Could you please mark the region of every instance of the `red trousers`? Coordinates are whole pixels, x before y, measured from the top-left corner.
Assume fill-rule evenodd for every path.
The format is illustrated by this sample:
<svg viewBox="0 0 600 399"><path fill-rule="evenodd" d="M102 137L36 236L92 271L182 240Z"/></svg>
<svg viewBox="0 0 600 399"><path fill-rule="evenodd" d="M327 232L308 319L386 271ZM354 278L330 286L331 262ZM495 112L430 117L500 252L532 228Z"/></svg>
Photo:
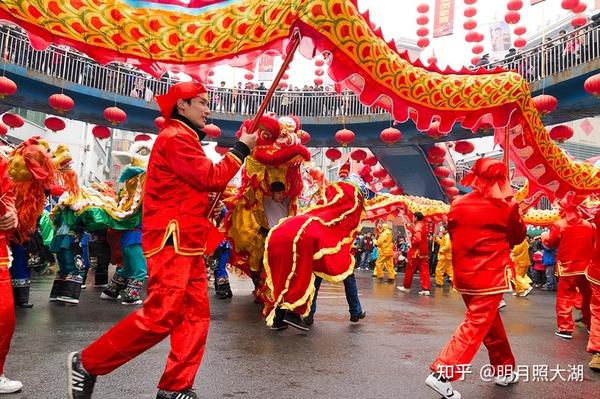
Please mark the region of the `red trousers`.
<svg viewBox="0 0 600 399"><path fill-rule="evenodd" d="M171 350L168 356L166 367L157 388L172 391L181 391L192 387L203 355L208 331L210 316L207 289L206 269L202 257L177 255L171 246L167 246L161 252L147 259L148 273L148 295L141 309L134 312L118 323L88 347L82 351L82 360L84 368L93 375L102 375L110 372L170 336Z"/></svg>
<svg viewBox="0 0 600 399"><path fill-rule="evenodd" d="M572 332L574 329L574 323L572 315L572 309L575 303L577 295L577 287L582 298L582 303L581 310L583 317L583 321L587 327L590 325L590 284L584 275L575 275L573 276L560 276L558 282L556 301L556 313L558 330Z"/></svg>
<svg viewBox="0 0 600 399"><path fill-rule="evenodd" d="M15 316L14 303L11 280L7 265L0 265L0 375L3 375L4 371L4 366L5 360L9 351L11 341L15 327Z"/></svg>
<svg viewBox="0 0 600 399"><path fill-rule="evenodd" d="M467 308L464 321L459 326L450 340L442 350L430 367L434 371L439 371L447 378L452 381L460 378L465 370L465 366L469 366L479 349L482 343L487 347L490 364L496 368L495 373L499 373L498 366L505 368L509 366L515 367L515 360L498 310L498 306L504 295L502 294L476 296L468 295L462 295Z"/></svg>
<svg viewBox="0 0 600 399"><path fill-rule="evenodd" d="M431 286L430 276L429 269L429 260L426 256L425 258L416 257L411 259L411 261L407 263L405 273L403 284L404 288L410 289L415 271L419 268L420 281L422 290L430 290Z"/></svg>
<svg viewBox="0 0 600 399"><path fill-rule="evenodd" d="M590 310L591 315L590 334L587 346L587 352L592 353L600 352L600 285L595 284L590 282L591 293Z"/></svg>

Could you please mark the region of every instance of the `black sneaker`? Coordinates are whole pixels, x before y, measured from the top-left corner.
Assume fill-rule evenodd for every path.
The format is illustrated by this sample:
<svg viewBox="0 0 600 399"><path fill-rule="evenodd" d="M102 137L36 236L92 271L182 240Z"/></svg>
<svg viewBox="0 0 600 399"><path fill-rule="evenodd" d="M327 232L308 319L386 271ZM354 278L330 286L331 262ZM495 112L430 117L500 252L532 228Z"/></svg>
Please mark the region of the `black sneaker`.
<svg viewBox="0 0 600 399"><path fill-rule="evenodd" d="M283 330L288 328L288 324L281 320L274 320L272 326L269 328L273 331L278 331Z"/></svg>
<svg viewBox="0 0 600 399"><path fill-rule="evenodd" d="M350 320L350 321L355 323L362 319L364 319L366 316L366 311L363 311L361 314L357 315L351 315Z"/></svg>
<svg viewBox="0 0 600 399"><path fill-rule="evenodd" d="M311 316L309 316L305 318L304 317L303 321L306 326L312 326L314 323L314 318Z"/></svg>
<svg viewBox="0 0 600 399"><path fill-rule="evenodd" d="M572 339L572 332L566 331L557 331L556 330L555 335L564 339Z"/></svg>
<svg viewBox="0 0 600 399"><path fill-rule="evenodd" d="M67 378L68 390L67 395L68 399L91 399L96 380L96 376L89 374L82 366L80 354L79 352L73 352L68 355L67 364Z"/></svg>
<svg viewBox="0 0 600 399"><path fill-rule="evenodd" d="M182 391L173 391L159 390L157 394L156 399L196 399L198 398L197 394L190 389Z"/></svg>
<svg viewBox="0 0 600 399"><path fill-rule="evenodd" d="M286 323L291 326L301 330L304 331L308 331L309 327L305 324L301 317L301 316L296 313L289 311L288 311L285 316L283 320Z"/></svg>

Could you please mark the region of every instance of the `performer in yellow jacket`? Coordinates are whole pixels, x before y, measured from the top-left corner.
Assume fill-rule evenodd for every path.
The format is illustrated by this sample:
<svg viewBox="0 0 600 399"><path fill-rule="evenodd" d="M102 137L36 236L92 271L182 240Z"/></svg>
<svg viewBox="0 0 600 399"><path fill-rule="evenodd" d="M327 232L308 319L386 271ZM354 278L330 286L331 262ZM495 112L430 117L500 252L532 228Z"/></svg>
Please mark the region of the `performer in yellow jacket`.
<svg viewBox="0 0 600 399"><path fill-rule="evenodd" d="M436 241L439 245L438 257L437 258L437 263L435 271L435 282L436 286L443 287L444 285L444 275L447 275L450 280L453 281L452 254L452 249L450 237L446 227L444 227L443 235L440 237L436 237Z"/></svg>
<svg viewBox="0 0 600 399"><path fill-rule="evenodd" d="M384 275L384 266L388 275L388 281L394 281L395 279L396 273L394 269L392 234L390 226L386 223L383 223L380 227L379 237L376 240L376 245L378 249L378 257L376 261L374 272L374 277L382 279Z"/></svg>
<svg viewBox="0 0 600 399"><path fill-rule="evenodd" d="M529 244L526 238L523 242L512 248L511 257L515 266L515 275L513 280L514 284L514 289L517 296L524 297L528 295L532 290L532 281L527 274L527 272L531 264L531 261L529 255Z"/></svg>

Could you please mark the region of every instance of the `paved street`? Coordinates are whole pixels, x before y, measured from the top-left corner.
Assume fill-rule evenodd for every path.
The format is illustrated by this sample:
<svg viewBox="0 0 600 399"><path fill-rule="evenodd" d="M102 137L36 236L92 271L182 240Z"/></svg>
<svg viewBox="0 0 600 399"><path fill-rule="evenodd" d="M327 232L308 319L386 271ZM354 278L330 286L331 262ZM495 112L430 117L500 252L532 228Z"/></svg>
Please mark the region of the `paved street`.
<svg viewBox="0 0 600 399"><path fill-rule="evenodd" d="M212 322L203 364L196 380L197 391L200 398L373 398L439 398L423 382L428 373L428 366L446 342L463 317L464 307L459 294L448 289L435 288L432 298L417 296L418 280L413 286L413 293L407 295L396 290L396 284L374 281L368 271L357 271L362 306L367 312L367 317L359 323L350 323L342 285L323 284L319 296L319 307L312 330L306 333L293 329L277 332L268 331L260 314L260 307L252 302L250 280L233 277L234 297L230 300L219 300L211 296ZM467 398L598 398L600 390L600 374L594 373L587 367L590 357L585 351L587 334L584 328L577 326L572 342L555 337L554 293L535 291L527 298L505 297L508 305L501 313L518 363L533 375L534 368L548 367L548 378L556 378L553 382L522 382L508 388L501 388L480 378L479 371L487 361L485 348L481 349L472 366L473 374L454 386ZM68 352L82 348L118 320L130 312L132 308L99 300L100 290L88 289L82 295L81 304L76 307L47 303L51 282L49 278L34 280L32 288L34 309L17 309L18 324L6 369L7 376L24 381L25 387L22 393L7 398L42 398L61 399L65 397L65 359ZM95 398L154 398L168 348L167 340L111 374L98 379ZM556 373L557 365L564 370L560 374L564 380L569 377L569 365L582 366L583 381L562 381Z"/></svg>

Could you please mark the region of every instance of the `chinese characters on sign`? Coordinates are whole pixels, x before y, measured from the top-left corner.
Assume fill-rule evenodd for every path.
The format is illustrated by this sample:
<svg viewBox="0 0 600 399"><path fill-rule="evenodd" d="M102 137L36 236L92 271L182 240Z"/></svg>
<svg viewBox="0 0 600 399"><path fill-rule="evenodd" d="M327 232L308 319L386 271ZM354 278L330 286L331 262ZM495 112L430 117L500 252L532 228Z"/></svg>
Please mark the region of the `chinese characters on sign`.
<svg viewBox="0 0 600 399"><path fill-rule="evenodd" d="M454 0L436 0L435 7L434 19L433 28L433 36L434 38L453 34L454 16Z"/></svg>

